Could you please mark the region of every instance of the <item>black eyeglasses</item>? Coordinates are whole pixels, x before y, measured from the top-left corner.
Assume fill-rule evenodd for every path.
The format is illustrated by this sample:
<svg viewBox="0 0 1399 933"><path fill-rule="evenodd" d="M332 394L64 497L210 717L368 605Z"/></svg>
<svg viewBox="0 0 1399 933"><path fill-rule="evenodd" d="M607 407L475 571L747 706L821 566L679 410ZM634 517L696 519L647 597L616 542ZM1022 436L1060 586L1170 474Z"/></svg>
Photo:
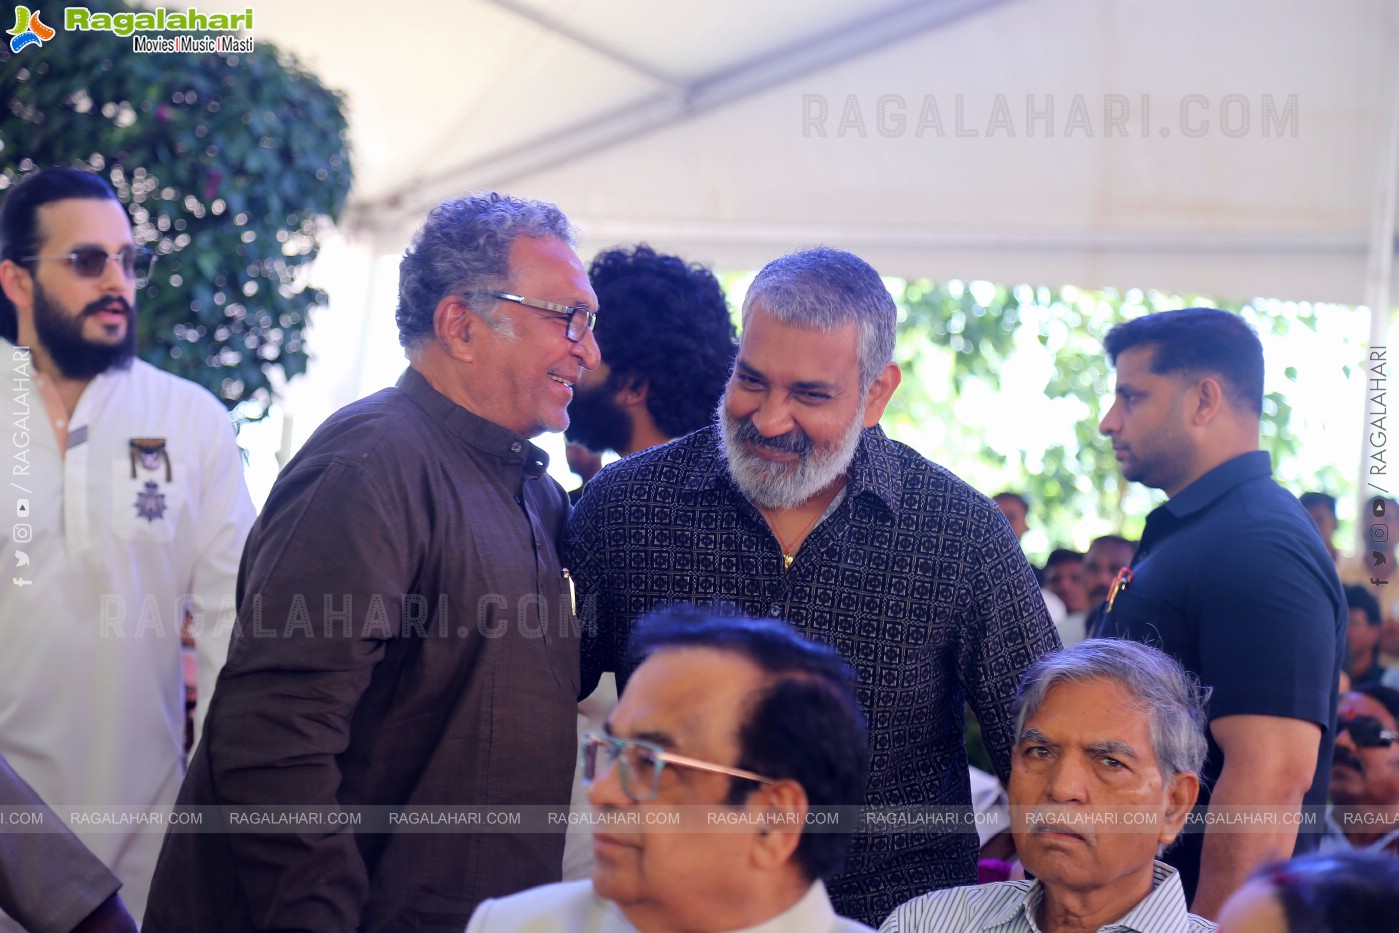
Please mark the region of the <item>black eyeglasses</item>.
<svg viewBox="0 0 1399 933"><path fill-rule="evenodd" d="M492 290L491 294L498 299L514 302L530 308L553 313L567 318L565 336L572 342L580 342L586 333L592 330L596 321L597 313L584 306L571 307L555 303Z"/></svg>
<svg viewBox="0 0 1399 933"><path fill-rule="evenodd" d="M145 248L127 247L112 255L97 247L79 247L66 254L45 256L40 255L24 257L21 262L44 260L66 261L80 278L96 279L101 277L109 260L117 260L125 276L133 280L138 287L143 287L148 281L156 255Z"/></svg>
<svg viewBox="0 0 1399 933"><path fill-rule="evenodd" d="M1399 741L1399 733L1386 729L1376 718L1368 716L1357 716L1349 719L1339 719L1337 725L1337 733L1349 730L1353 741L1359 748L1389 748L1393 742Z"/></svg>
<svg viewBox="0 0 1399 933"><path fill-rule="evenodd" d="M599 734L586 734L581 741L584 785L590 784L600 772L617 764L623 792L634 801L652 800L658 795L661 775L666 764L726 775L765 784L776 783L773 779L740 769L715 764L667 752L656 744L642 740L625 739ZM599 768L599 756L605 757Z"/></svg>

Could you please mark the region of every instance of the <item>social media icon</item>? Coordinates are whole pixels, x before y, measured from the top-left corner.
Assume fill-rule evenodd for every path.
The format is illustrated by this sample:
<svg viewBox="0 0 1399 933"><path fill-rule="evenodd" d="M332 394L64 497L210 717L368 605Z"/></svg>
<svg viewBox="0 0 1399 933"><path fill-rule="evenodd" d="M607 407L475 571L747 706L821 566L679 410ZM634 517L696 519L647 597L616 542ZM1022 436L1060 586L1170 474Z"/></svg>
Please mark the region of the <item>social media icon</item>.
<svg viewBox="0 0 1399 933"><path fill-rule="evenodd" d="M1381 551L1373 550L1371 554L1372 562L1374 566L1380 566L1386 564L1386 557Z"/></svg>
<svg viewBox="0 0 1399 933"><path fill-rule="evenodd" d="M1386 505L1384 499L1380 497L1376 497L1372 499L1371 506L1372 515L1376 517L1384 517Z"/></svg>
<svg viewBox="0 0 1399 933"><path fill-rule="evenodd" d="M1388 585L1389 580L1382 580L1375 577L1371 577L1370 580L1371 584L1378 586L1381 585Z"/></svg>
<svg viewBox="0 0 1399 933"><path fill-rule="evenodd" d="M12 526L11 533L12 539L17 543L28 543L32 538L32 528L29 524L19 523Z"/></svg>
<svg viewBox="0 0 1399 933"><path fill-rule="evenodd" d="M18 567L28 566L31 563L26 551L17 550L15 555Z"/></svg>
<svg viewBox="0 0 1399 933"><path fill-rule="evenodd" d="M30 504L28 498L21 498L16 501L16 516L21 519L29 517L30 511Z"/></svg>
<svg viewBox="0 0 1399 933"><path fill-rule="evenodd" d="M1382 524L1373 524L1370 528L1370 539L1374 542L1383 542L1388 540L1388 529L1386 525Z"/></svg>

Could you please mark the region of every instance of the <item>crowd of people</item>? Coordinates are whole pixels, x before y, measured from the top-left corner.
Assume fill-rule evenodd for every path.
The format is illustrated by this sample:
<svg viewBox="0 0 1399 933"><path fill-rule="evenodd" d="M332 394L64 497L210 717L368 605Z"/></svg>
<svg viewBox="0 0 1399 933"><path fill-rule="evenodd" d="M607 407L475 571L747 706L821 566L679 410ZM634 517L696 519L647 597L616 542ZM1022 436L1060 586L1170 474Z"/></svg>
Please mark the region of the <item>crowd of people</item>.
<svg viewBox="0 0 1399 933"><path fill-rule="evenodd" d="M1393 913L1393 857L1399 853L1399 692L1386 686L1399 644L1389 587L1399 504L1374 500L1375 551L1339 568L1314 498L1302 502L1275 483L1259 440L1264 358L1257 336L1239 316L1205 307L1149 314L1114 327L1103 350L1116 369L1115 401L1100 426L1127 479L1166 492L1137 542L1109 534L1033 568L1019 546L1031 504L1015 492L988 497L879 427L902 376L894 357L898 312L876 269L830 246L801 249L767 263L747 290L736 331L717 280L704 268L640 245L580 260L571 223L555 205L486 192L448 200L431 211L402 258L396 320L409 365L397 384L336 412L285 467L254 517L228 418L210 394L134 359L137 292L152 268L113 189L95 173L47 168L11 187L0 208L0 338L11 365L17 421L6 451L17 523L2 543L15 580L0 592L0 617L13 635L0 682L0 799L6 813L49 813L50 831L0 831L0 924L42 930L225 931L667 931L1210 930L1368 930ZM1025 875L983 884L966 736L968 710L1010 809L1001 855ZM619 455L572 497L548 475L537 435L566 429L580 446ZM75 805L200 814L198 830L62 820L52 811ZM185 767L181 630L192 630L202 663L194 748ZM490 830L467 819L480 807L549 816L542 824ZM340 817L386 812L388 821L351 831Z"/></svg>

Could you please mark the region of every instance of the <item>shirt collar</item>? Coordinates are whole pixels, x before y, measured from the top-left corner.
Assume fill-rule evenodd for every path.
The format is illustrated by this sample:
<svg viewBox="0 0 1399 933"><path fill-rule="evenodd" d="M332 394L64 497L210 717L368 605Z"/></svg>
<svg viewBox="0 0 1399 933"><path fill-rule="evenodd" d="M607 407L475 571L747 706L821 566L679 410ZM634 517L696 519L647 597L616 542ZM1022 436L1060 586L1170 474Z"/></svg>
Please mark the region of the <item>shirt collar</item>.
<svg viewBox="0 0 1399 933"><path fill-rule="evenodd" d="M795 930L810 931L828 930L833 926L836 916L823 882L818 879L799 901L782 913L760 924L734 933L784 933Z"/></svg>
<svg viewBox="0 0 1399 933"><path fill-rule="evenodd" d="M1101 928L1106 931L1119 931L1135 933L1153 933L1158 930L1175 929L1174 921L1162 924L1163 918L1185 917L1188 911L1179 875L1175 868L1159 861L1153 861L1153 890L1120 919ZM1035 919L1043 894L1042 882L1036 878L1021 898L1010 901L986 916L986 926L990 928L1010 921L1023 912L1032 930L1039 930Z"/></svg>
<svg viewBox="0 0 1399 933"><path fill-rule="evenodd" d="M1156 861L1153 866L1153 890L1118 921L1103 928L1112 931L1131 931L1135 933L1152 933L1157 930L1172 929L1177 921L1169 918L1183 918L1189 913L1178 871L1172 866Z"/></svg>
<svg viewBox="0 0 1399 933"><path fill-rule="evenodd" d="M1271 459L1267 452L1259 450L1246 453L1229 460L1203 474L1162 506L1178 519L1203 509L1228 492L1250 480L1271 475Z"/></svg>
<svg viewBox="0 0 1399 933"><path fill-rule="evenodd" d="M867 492L878 498L892 514L897 515L901 499L901 462L881 428L877 425L863 430L847 476L846 497L853 498ZM708 492L718 489L727 489L743 499L742 493L730 474L721 443L721 429L717 424L704 429L708 434L706 443L682 481L682 487L693 492Z"/></svg>
<svg viewBox="0 0 1399 933"><path fill-rule="evenodd" d="M409 366L397 382L397 388L435 421L467 444L494 456L507 463L518 464L526 475L534 476L546 473L549 458L547 453L519 434L487 420L452 401L435 389L417 370Z"/></svg>
<svg viewBox="0 0 1399 933"><path fill-rule="evenodd" d="M1036 877L1018 900L1013 898L987 914L984 925L989 928L1008 923L1023 913L1031 930L1038 930L1035 918L1038 907L1043 896L1042 882Z"/></svg>

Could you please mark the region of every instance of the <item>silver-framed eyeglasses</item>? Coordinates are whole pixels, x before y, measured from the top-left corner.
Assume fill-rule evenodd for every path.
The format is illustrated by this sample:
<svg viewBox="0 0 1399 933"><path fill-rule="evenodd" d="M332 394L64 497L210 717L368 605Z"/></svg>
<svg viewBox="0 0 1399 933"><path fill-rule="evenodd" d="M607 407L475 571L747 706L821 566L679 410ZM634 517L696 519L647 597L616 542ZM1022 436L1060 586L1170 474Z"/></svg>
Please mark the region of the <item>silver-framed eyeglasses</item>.
<svg viewBox="0 0 1399 933"><path fill-rule="evenodd" d="M653 799L658 795L662 772L666 764L725 775L764 784L773 784L776 780L744 770L703 761L668 752L654 743L642 740L624 739L602 734L588 733L581 740L584 785L588 785L603 771L615 765L618 769L622 790L631 799L639 802Z"/></svg>
<svg viewBox="0 0 1399 933"><path fill-rule="evenodd" d="M491 294L497 299L514 302L533 309L557 314L567 319L565 335L572 342L580 342L586 334L595 327L597 313L581 305L573 307L499 291L492 291Z"/></svg>
<svg viewBox="0 0 1399 933"><path fill-rule="evenodd" d="M112 255L97 247L79 247L66 254L56 255L39 255L24 257L21 262L45 260L63 261L68 263L78 277L88 279L99 279L104 272L108 261L117 261L125 277L134 281L137 287L144 287L147 283L156 257L154 253L145 248L127 247Z"/></svg>

